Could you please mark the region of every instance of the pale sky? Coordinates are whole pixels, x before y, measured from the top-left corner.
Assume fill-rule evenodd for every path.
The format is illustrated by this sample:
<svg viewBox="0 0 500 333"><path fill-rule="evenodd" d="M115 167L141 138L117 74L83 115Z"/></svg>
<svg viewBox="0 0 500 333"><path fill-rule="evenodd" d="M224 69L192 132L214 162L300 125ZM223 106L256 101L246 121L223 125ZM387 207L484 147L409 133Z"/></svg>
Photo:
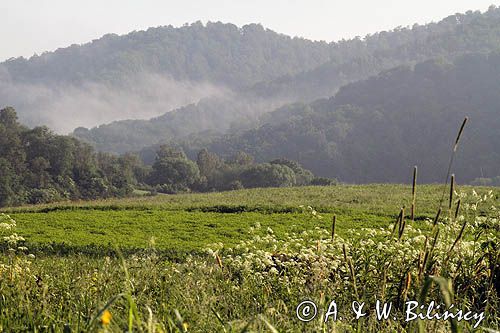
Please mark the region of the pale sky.
<svg viewBox="0 0 500 333"><path fill-rule="evenodd" d="M82 1L67 0L0 0L0 61L13 57L23 56L27 57L70 45L88 42L107 33L124 34L134 30L142 30L152 27L163 25L181 26L185 23L215 21L229 22L240 26L250 23L259 23L272 30L292 36L299 36L315 40L335 41L344 38L349 38L375 32L418 23L423 24L441 19L452 14L469 10L477 10L486 11L490 4L500 5L500 0L346 0L342 1L328 0L186 0L179 1L167 0L89 0Z"/></svg>

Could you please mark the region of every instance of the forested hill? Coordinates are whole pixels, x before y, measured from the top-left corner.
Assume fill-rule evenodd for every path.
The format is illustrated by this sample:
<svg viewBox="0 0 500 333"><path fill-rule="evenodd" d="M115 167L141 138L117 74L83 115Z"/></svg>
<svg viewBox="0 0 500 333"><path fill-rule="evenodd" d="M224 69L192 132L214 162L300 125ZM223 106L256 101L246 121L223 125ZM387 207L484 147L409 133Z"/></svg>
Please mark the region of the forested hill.
<svg viewBox="0 0 500 333"><path fill-rule="evenodd" d="M56 135L46 127L37 127L30 129L18 123L16 111L12 108L8 107L0 110L0 207L28 204L40 204L63 200L96 199L134 195L134 190L142 189L137 193L175 193L193 191L205 192L258 187L279 187L335 184L336 180L317 177L294 161L283 159L278 159L265 163L254 163L253 157L240 151L227 159L221 159L217 155L204 150L197 153L196 162L190 161L182 151L173 146L161 145L154 153L154 162L152 166L145 166L136 154L125 154L120 157L104 153L95 153L92 147L72 137Z"/></svg>
<svg viewBox="0 0 500 333"><path fill-rule="evenodd" d="M266 111L270 111L281 105L279 101L275 101L256 98L249 98L241 94L231 94L226 96L216 96L204 98L200 101L177 109L147 120L124 120L114 122L90 129L82 127L75 129L73 136L91 144L98 150L108 152L121 153L136 151L161 141L178 140L193 134L202 135L203 133L213 135L221 135L226 133L254 127L259 116Z"/></svg>
<svg viewBox="0 0 500 333"><path fill-rule="evenodd" d="M233 87L245 87L263 80L269 80L280 76L313 68L329 60L333 50L331 46L324 42L315 42L299 38L291 38L264 28L257 24L246 25L241 28L231 24L197 22L177 28L170 26L151 28L146 31L137 31L121 36L110 34L84 45L74 45L27 59L19 58L7 61L3 64L14 81L28 83L81 83L87 80L118 83L141 71L169 75L176 80L206 81Z"/></svg>
<svg viewBox="0 0 500 333"><path fill-rule="evenodd" d="M73 134L92 144L99 150L119 152L133 150L162 141L182 138L188 135L208 131L218 134L251 126L258 115L291 102L305 102L334 95L341 86L359 80L363 80L382 71L402 65L412 64L438 57L451 61L456 57L467 53L481 51L488 52L500 49L500 9L492 7L486 13L473 12L453 15L439 22L425 25L415 25L410 28L398 28L392 31L373 34L363 39L356 39L329 44L329 60L315 68L294 74L289 73L276 79L259 82L247 90L241 89L238 94L227 94L205 98L199 103L184 107L149 120L119 121L88 130L81 128ZM283 54L282 59L287 62L287 55Z"/></svg>
<svg viewBox="0 0 500 333"><path fill-rule="evenodd" d="M263 117L261 126L238 135L229 135L208 143L199 138L183 143L186 151L203 147L222 155L228 155L236 151L242 150L263 161L279 157L289 158L297 161L317 174L323 176L336 177L343 181L359 183L378 182L407 182L410 178L413 165L419 165L419 182L437 182L443 180L452 144L459 126L466 115L470 118L461 143L454 170L460 182L467 182L480 177L495 177L500 175L500 70L500 53L465 55L452 63L441 60L421 62L413 68L405 66L384 72L370 79L346 86L333 98L319 100L310 104L298 104L282 108Z"/></svg>
<svg viewBox="0 0 500 333"><path fill-rule="evenodd" d="M0 64L0 100L3 105L11 105L16 108L21 121L28 125L47 125L57 130L70 131L79 126L91 126L120 119L149 118L197 101L204 97L225 95L230 90L239 90L264 80L271 80L286 74L292 74L313 68L330 60L334 48L325 42L315 42L299 38L293 38L268 30L257 24L251 24L240 28L232 24L214 23L203 24L199 22L178 28L168 26L133 32L123 36L110 34L85 45L75 45L26 59L22 58L12 59Z"/></svg>
<svg viewBox="0 0 500 333"><path fill-rule="evenodd" d="M285 97L293 96L296 101L305 101L332 96L342 85L374 75L382 71L407 63L417 63L431 58L442 57L448 59L471 52L488 52L500 49L500 9L492 5L489 10L483 13L470 11L464 14L458 14L452 15L438 22L425 25L416 24L410 28L398 28L389 32L378 32L367 36L363 39L344 41L334 44L334 57L328 62L310 70L293 75L289 75L270 81L257 83L253 89L262 94Z"/></svg>

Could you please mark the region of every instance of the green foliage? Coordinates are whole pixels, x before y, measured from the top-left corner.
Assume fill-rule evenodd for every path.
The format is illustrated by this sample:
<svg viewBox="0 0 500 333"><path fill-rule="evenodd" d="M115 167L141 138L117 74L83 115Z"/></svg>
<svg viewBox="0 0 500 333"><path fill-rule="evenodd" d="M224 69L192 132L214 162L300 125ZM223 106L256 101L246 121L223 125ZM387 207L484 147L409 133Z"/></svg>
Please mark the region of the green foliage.
<svg viewBox="0 0 500 333"><path fill-rule="evenodd" d="M80 142L74 138L55 135L47 127L25 128L18 124L15 112L11 107L0 111L0 154L0 206L25 204L40 204L67 199L90 199L126 196L132 194L135 187L163 193L175 193L193 191L233 190L249 187L280 187L297 185L297 175L301 180L300 185L307 185L313 174L291 161L283 161L272 164L253 164L253 157L239 150L226 161L205 150L200 151L196 163L187 158L182 149L167 145L161 145L156 151L155 161L151 167L144 166L138 156L130 153L122 156L116 156L105 153L95 153L89 145ZM294 166L293 170L284 164Z"/></svg>
<svg viewBox="0 0 500 333"><path fill-rule="evenodd" d="M41 189L33 188L35 189L31 189L28 193L28 203L31 204L43 204L52 202L59 201L62 199L61 195L56 189L52 188L45 188Z"/></svg>
<svg viewBox="0 0 500 333"><path fill-rule="evenodd" d="M497 177L500 154L497 143L500 139L500 119L498 115L499 98L500 53L466 55L453 62L429 61L410 67L400 67L380 74L372 78L343 87L334 98L318 100L309 104L296 104L281 108L262 117L262 124L254 129L206 140L203 144L196 140L184 141L185 151L206 147L222 156L227 156L241 150L253 155L258 162L268 161L280 156L295 160L317 175L337 178L342 181L357 183L384 182L405 182L410 176L409 171L413 165L419 165L421 182L440 182L443 176L438 170L446 169L446 156L456 135L456 129L465 116L470 116L470 131L464 134L459 160L455 166L455 173L460 175L460 182L469 182L482 175L487 178Z"/></svg>
<svg viewBox="0 0 500 333"><path fill-rule="evenodd" d="M221 190L235 190L244 188L265 187L277 187L306 186L311 184L315 176L308 170L304 169L301 165L294 161L286 159L280 159L274 160L269 163L255 164L252 156L241 151L235 153L226 160L222 159L216 154L208 152L206 149L202 149L197 156L197 163L202 178L195 188L200 191ZM329 182L328 185L333 184Z"/></svg>
<svg viewBox="0 0 500 333"><path fill-rule="evenodd" d="M242 172L241 179L243 186L247 188L264 187L283 187L294 186L296 183L296 179L294 171L286 165L265 163L253 166Z"/></svg>
<svg viewBox="0 0 500 333"><path fill-rule="evenodd" d="M208 178L209 177L216 172L216 170L220 168L222 162L216 154L208 152L208 149L202 149L197 156L197 164L200 171L201 176Z"/></svg>
<svg viewBox="0 0 500 333"><path fill-rule="evenodd" d="M2 157L0 160L0 206L4 206L13 204L15 199L15 193L13 188L15 188L14 184L15 180L15 174L13 173L11 164L6 159Z"/></svg>
<svg viewBox="0 0 500 333"><path fill-rule="evenodd" d="M314 179L314 176L312 172L303 168L298 162L290 160L284 158L280 158L272 161L269 163L272 164L283 165L289 167L295 173L296 183L297 186L314 185L320 185L320 184L313 183ZM333 185L333 182L326 182L322 185Z"/></svg>
<svg viewBox="0 0 500 333"><path fill-rule="evenodd" d="M315 177L310 181L310 185L321 186L337 185L337 181L334 179L327 178L323 177Z"/></svg>
<svg viewBox="0 0 500 333"><path fill-rule="evenodd" d="M104 154L96 155L91 147L72 138L53 134L47 127L37 127L33 129L25 128L18 123L15 111L11 108L0 109L0 206L17 205L26 203L35 204L45 203L65 199L93 199L114 196L124 196L130 194L132 190L131 185L136 182L136 174L139 167L137 158L133 159L129 155L122 157L116 157Z"/></svg>
<svg viewBox="0 0 500 333"><path fill-rule="evenodd" d="M230 158L228 162L230 164L238 166L243 166L241 167L252 165L254 162L254 158L250 155L242 151L239 151L234 154Z"/></svg>
<svg viewBox="0 0 500 333"><path fill-rule="evenodd" d="M162 145L158 151L156 160L152 167L152 170L148 177L148 184L153 185L161 185L155 188L164 193L175 193L188 190L191 186L197 182L199 178L199 171L197 165L186 157L182 151L168 146Z"/></svg>
<svg viewBox="0 0 500 333"><path fill-rule="evenodd" d="M233 98L217 97L204 99L195 104L184 107L149 120L124 120L87 130L80 129L73 134L88 141L99 150L121 152L138 150L165 140L180 140L192 134L198 134L198 139L255 127L256 116L290 102L309 102L319 98L334 96L340 88L352 82L365 80L387 70L402 66L412 66L430 59L444 59L445 62L454 62L456 58L472 52L486 53L498 50L500 44L500 8L493 8L482 14L478 12L467 12L466 14L455 14L437 23L415 25L409 29L400 27L390 31L379 32L362 38L343 40L337 43L326 44L307 44L318 48L309 49L305 45L302 54L306 58L323 59L324 61L305 71L303 64L292 69L282 69L287 64L295 61L297 53L286 48L283 44L280 50L274 48L275 45L253 38L265 38L250 28L253 37L239 44L240 35L224 34L223 31L235 29L235 27L218 28L217 32L224 36L218 43L224 40L226 44L219 45L220 50L211 48L210 39L201 38L200 44L207 43L192 51L218 54L237 41L239 46L235 50L249 52L244 55L231 52L230 58L218 56L200 67L193 66L193 72L201 68L208 67L207 71L217 71L220 59L230 66L226 73L217 76L237 76L246 78L231 83L230 87L239 86L241 82L249 82L245 76L268 71L267 79L262 76L260 82L254 80L254 85L243 84L243 86ZM437 95L447 99L447 101L460 102L462 96L470 95L449 96L446 85L453 84L456 78L445 75L447 81L440 82L437 86L424 91L413 91L412 107L419 108L423 112L430 106L425 103ZM400 86L406 94L411 94L411 89L425 86L424 78L415 87L413 82L399 82L397 86L371 85L368 93L358 85L356 88L361 99L366 95L383 94L378 102L383 103L382 99L388 100L391 92L400 93ZM209 34L215 38L215 27L220 25L211 25L205 29L184 28L187 35L184 43L188 45L195 39L194 36ZM316 172L321 169L311 167L304 160L288 153L261 157L259 155L250 153L261 162L283 156L295 160ZM444 71L437 66L419 65L421 73L429 75L425 79L434 80ZM273 45L273 49L264 56L261 54L261 48L253 44L254 49L242 46L249 42L257 44L261 41L266 48ZM171 57L161 57L158 61L173 61L182 67L193 62L184 60L175 61ZM471 78L480 79L482 71L479 62L475 69L470 69ZM394 97L392 103L405 106L404 96ZM321 139L321 133L307 133L311 140ZM377 110L377 104L370 107L370 117ZM468 105L466 110L475 110L477 105ZM296 39L290 40L298 45L305 41ZM307 120L294 126L308 126ZM239 150L249 151L253 147L240 147ZM274 77L277 67L282 74ZM481 95L473 98L475 101L481 101ZM321 167L323 175L337 176L324 173L324 166ZM234 60L239 62L238 66L232 66ZM463 87L468 87L469 83L461 82ZM289 132L301 131L294 127ZM154 45L153 37L147 41ZM146 50L139 45L136 50ZM198 146L196 151L208 146ZM133 41L141 45L141 39ZM349 124L341 123L338 126L343 127ZM257 142L249 142L250 145L256 145ZM154 52L164 46L158 46ZM494 86L494 77L490 80ZM440 109L432 111L438 114ZM194 61L201 58L194 56ZM284 61L286 64L275 64ZM182 68L177 72L184 73Z"/></svg>
<svg viewBox="0 0 500 333"><path fill-rule="evenodd" d="M187 159L169 159L156 162L153 166L153 170L149 178L149 183L153 185L163 185L176 186L187 189L197 181L199 173L195 163ZM171 191L166 193L172 193Z"/></svg>

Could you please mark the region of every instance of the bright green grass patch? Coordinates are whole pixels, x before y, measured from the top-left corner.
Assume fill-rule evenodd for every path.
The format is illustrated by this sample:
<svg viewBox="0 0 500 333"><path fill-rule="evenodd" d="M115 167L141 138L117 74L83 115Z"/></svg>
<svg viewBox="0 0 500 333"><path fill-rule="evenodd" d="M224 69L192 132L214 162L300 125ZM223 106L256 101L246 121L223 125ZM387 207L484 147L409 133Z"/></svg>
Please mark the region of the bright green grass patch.
<svg viewBox="0 0 500 333"><path fill-rule="evenodd" d="M411 188L405 185L342 185L338 186L257 189L203 194L166 195L104 200L89 202L72 202L6 209L18 223L18 233L24 236L31 245L57 245L63 248L77 248L87 246L128 249L137 249L149 247L153 238L156 248L177 253L185 253L202 250L207 244L223 243L227 248L247 238L249 228L258 223L262 226L261 233L269 227L273 229L279 238L289 232L298 232L318 227L330 230L332 215L338 215L337 233L342 236L347 229L382 227L394 222L401 206L406 206L409 215ZM424 218L433 218L442 192L442 186L426 185L417 187L416 222L418 228ZM324 218L318 219L299 206L313 206ZM463 191L472 192L472 187L460 187ZM495 189L496 200L500 191ZM489 189L477 189L483 192Z"/></svg>
<svg viewBox="0 0 500 333"><path fill-rule="evenodd" d="M207 245L220 242L230 247L250 237L249 229L259 223L263 235L269 227L280 237L288 233L309 230L316 227L330 229L332 214L322 214L322 220L306 213L265 214L255 212L239 213L226 213L144 210L139 211L129 210L111 211L91 210L77 211L56 211L48 213L17 213L11 215L18 222L17 231L31 244L63 243L70 247L93 245L112 247L116 246L123 249L144 248L149 247L153 238L157 249L185 252L201 250ZM379 227L388 225L392 220L371 214L359 213L347 216L342 215L338 216L337 233L342 236L346 230L370 227Z"/></svg>

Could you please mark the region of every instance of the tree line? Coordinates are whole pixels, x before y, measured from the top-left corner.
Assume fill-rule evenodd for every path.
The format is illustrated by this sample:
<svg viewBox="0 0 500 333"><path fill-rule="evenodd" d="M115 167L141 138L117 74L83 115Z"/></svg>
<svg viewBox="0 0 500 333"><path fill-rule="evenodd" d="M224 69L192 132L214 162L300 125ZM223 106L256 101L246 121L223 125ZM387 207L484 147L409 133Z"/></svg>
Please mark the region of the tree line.
<svg viewBox="0 0 500 333"><path fill-rule="evenodd" d="M10 107L0 110L0 206L47 203L62 200L93 199L129 196L136 189L148 190L152 192L173 193L192 191L205 191L228 190L257 187L276 187L319 184L333 184L334 180L314 177L312 173L293 161L282 159L273 160L269 163L254 163L253 157L243 152L237 152L231 159L225 160L205 149L199 152L196 161L190 160L182 150L173 146L163 145L157 149L154 163L150 166L144 164L137 154L128 153L120 156L107 153L97 152L89 145L69 136L56 135L46 127L27 128L18 122L16 111Z"/></svg>
<svg viewBox="0 0 500 333"><path fill-rule="evenodd" d="M297 162L282 158L273 160L267 163L255 163L252 156L239 150L228 159L222 159L216 154L203 149L198 153L195 162L188 158L182 149L167 145L161 145L156 153L156 157L146 181L149 186L154 190L165 193L175 193L185 191L197 191L201 192L214 191L234 190L246 188L269 187L281 187L315 185L332 185L336 183L335 179L316 177L310 171L305 169Z"/></svg>

